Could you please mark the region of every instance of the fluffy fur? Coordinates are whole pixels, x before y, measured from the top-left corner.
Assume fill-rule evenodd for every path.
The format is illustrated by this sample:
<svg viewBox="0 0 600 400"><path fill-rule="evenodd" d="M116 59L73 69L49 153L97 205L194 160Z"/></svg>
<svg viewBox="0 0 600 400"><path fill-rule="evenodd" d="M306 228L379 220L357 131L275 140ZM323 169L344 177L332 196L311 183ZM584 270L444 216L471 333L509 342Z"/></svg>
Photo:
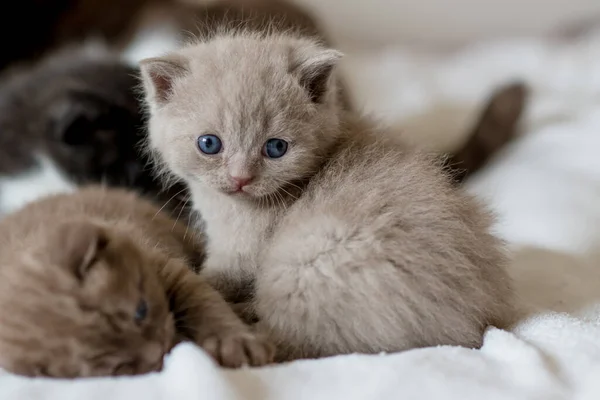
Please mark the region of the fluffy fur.
<svg viewBox="0 0 600 400"><path fill-rule="evenodd" d="M198 1L192 0L189 4L165 5L154 11L154 18L146 18L140 26L146 26L146 30L155 32L157 17L169 26L193 32L204 41L237 33L241 35L251 33L259 36L280 33L290 36L309 38L323 45L329 46L330 42L324 33L318 19L307 10L285 0L218 0L198 8ZM482 112L474 122L471 130L466 136L467 140L455 153L443 156L446 168L459 184L485 166L490 159L513 140L518 131L522 113L526 105L527 89L523 82L512 82L496 89L488 98ZM355 110L350 92L342 77L338 76L336 84L340 107L348 111ZM182 34L173 36L181 40Z"/></svg>
<svg viewBox="0 0 600 400"><path fill-rule="evenodd" d="M485 326L504 323L511 310L511 285L505 269L506 260L501 242L489 233L491 219L484 207L450 183L439 164L415 151L390 142L368 122L350 115L340 107L335 67L342 54L311 39L290 34L224 34L187 47L168 56L141 63L149 110L149 145L166 168L189 184L195 208L203 217L208 238L207 257L202 273L232 301L247 302L246 311L258 317L258 325L277 342L280 360L355 352L399 351L415 347L445 344L479 347ZM197 145L198 137L207 134L218 135L224 145L216 155L202 154ZM265 156L265 142L273 138L286 140L289 148L282 158L272 159ZM254 297L243 298L252 282L256 282ZM232 177L250 180L242 188Z"/></svg>
<svg viewBox="0 0 600 400"><path fill-rule="evenodd" d="M141 111L135 93L138 70L123 63L103 46L76 46L54 53L32 68L25 68L5 78L0 84L0 192L0 214L6 213L46 194L87 183L102 183L111 186L131 187L163 204L168 199L172 199L167 205L178 215L185 196L184 187L177 186L165 191L151 173L147 160L137 149L143 138ZM50 170L53 177L53 186L38 184Z"/></svg>
<svg viewBox="0 0 600 400"><path fill-rule="evenodd" d="M178 340L191 340L202 346L223 366L236 367L245 364L260 365L270 361L271 347L239 319L218 293L188 268L188 264L201 262L202 248L194 234L161 213L152 204L129 192L91 187L73 194L55 195L31 204L22 210L7 217L0 222L0 367L26 376L75 377L136 374L159 370L164 356Z"/></svg>

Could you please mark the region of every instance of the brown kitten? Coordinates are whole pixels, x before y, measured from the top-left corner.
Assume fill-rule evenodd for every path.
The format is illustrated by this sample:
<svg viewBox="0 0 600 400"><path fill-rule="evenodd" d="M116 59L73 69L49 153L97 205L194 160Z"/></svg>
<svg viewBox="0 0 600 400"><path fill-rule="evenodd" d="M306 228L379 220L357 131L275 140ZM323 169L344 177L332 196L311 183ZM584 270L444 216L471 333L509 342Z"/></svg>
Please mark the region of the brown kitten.
<svg viewBox="0 0 600 400"><path fill-rule="evenodd" d="M141 67L149 110L149 146L163 166L188 184L196 210L203 216L209 244L202 274L232 301L247 302L248 309L259 318L258 326L277 342L280 360L356 352L373 353L444 344L480 347L484 329L490 324L504 324L510 314L512 295L502 243L489 232L491 219L484 207L450 182L440 166L429 158L403 146L389 142L367 121L357 118L340 107L335 69L341 54L315 40L290 33L233 33L188 46L165 57L145 60ZM255 282L256 289L253 299L238 298L241 290Z"/></svg>
<svg viewBox="0 0 600 400"><path fill-rule="evenodd" d="M239 320L218 293L188 268L188 264L198 259L201 242L183 226L160 213L154 205L133 193L122 190L90 187L76 193L52 196L31 204L0 221L0 367L15 373L29 376L74 377L137 374L160 370L164 356L178 340L191 340L202 346L223 366L262 365L270 361L271 347Z"/></svg>

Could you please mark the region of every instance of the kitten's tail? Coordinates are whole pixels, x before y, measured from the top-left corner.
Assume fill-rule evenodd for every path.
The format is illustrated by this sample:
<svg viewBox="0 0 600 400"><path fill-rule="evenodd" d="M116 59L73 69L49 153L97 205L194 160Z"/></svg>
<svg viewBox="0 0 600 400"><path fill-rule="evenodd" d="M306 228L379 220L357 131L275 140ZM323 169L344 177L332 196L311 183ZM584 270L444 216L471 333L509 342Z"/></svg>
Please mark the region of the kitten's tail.
<svg viewBox="0 0 600 400"><path fill-rule="evenodd" d="M454 179L460 183L479 170L497 153L515 138L517 134L522 115L526 106L528 95L528 87L522 82L513 82L497 89L490 97L477 122L463 147L446 159L446 165Z"/></svg>

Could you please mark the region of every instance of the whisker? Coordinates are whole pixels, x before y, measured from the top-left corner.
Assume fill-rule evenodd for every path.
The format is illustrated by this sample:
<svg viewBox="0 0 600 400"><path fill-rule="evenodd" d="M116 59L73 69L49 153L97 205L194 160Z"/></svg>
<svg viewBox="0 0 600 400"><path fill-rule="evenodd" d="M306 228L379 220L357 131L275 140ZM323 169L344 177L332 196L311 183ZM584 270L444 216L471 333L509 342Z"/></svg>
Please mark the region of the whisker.
<svg viewBox="0 0 600 400"><path fill-rule="evenodd" d="M183 206L180 210L178 215L173 225L172 230L172 232L175 228L182 213L184 209L187 205L191 197L189 195Z"/></svg>
<svg viewBox="0 0 600 400"><path fill-rule="evenodd" d="M275 204L273 200L274 196L273 193L271 193L267 195L267 201L269 202L268 206L275 206Z"/></svg>
<svg viewBox="0 0 600 400"><path fill-rule="evenodd" d="M281 204L281 208L286 209L287 209L287 204L286 206L285 200L281 194L280 192L275 192L276 196L278 199L278 204Z"/></svg>
<svg viewBox="0 0 600 400"><path fill-rule="evenodd" d="M156 213L153 217L152 220L154 220L162 210L166 207L169 202L186 190L187 189L183 189L181 190L175 194L165 202L165 203Z"/></svg>
<svg viewBox="0 0 600 400"><path fill-rule="evenodd" d="M277 200L278 204L281 208L285 208L285 205L284 200L281 195L280 192L275 192L275 196Z"/></svg>
<svg viewBox="0 0 600 400"><path fill-rule="evenodd" d="M186 225L186 229L184 234L183 239L185 241L191 222L192 214L191 210L189 213L188 211L188 216ZM194 236L194 240L195 242L195 238ZM184 206L185 208L185 205Z"/></svg>
<svg viewBox="0 0 600 400"><path fill-rule="evenodd" d="M283 187L280 189L294 200L296 200L299 198L293 195L285 189Z"/></svg>
<svg viewBox="0 0 600 400"><path fill-rule="evenodd" d="M288 181L285 181L285 184L290 185L293 187L297 188L298 190L303 191L303 187L302 189L301 187L297 185L292 182Z"/></svg>

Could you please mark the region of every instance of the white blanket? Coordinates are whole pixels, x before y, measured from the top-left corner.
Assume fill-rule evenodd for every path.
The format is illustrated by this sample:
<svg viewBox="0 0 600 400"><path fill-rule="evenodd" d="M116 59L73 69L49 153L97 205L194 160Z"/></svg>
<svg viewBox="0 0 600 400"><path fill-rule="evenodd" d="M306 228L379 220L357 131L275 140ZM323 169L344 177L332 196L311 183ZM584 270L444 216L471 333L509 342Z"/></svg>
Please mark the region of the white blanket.
<svg viewBox="0 0 600 400"><path fill-rule="evenodd" d="M0 376L0 399L219 399L484 399L600 399L600 259L594 251L600 241L600 35L600 31L569 45L530 40L481 45L450 55L436 57L399 48L366 55L349 55L345 67L357 97L365 101L365 108L398 125L412 138L451 147L477 110L477 106L494 85L512 77L524 77L533 87L532 105L526 117L526 136L501 156L493 166L467 184L471 191L488 199L499 214L498 234L510 241L515 255L512 268L521 302L528 313L511 332L489 329L482 350L448 347L421 349L393 355L352 355L264 368L229 371L217 368L201 350L190 344L179 345L169 356L163 373L133 378L68 381L26 379L5 374Z"/></svg>

